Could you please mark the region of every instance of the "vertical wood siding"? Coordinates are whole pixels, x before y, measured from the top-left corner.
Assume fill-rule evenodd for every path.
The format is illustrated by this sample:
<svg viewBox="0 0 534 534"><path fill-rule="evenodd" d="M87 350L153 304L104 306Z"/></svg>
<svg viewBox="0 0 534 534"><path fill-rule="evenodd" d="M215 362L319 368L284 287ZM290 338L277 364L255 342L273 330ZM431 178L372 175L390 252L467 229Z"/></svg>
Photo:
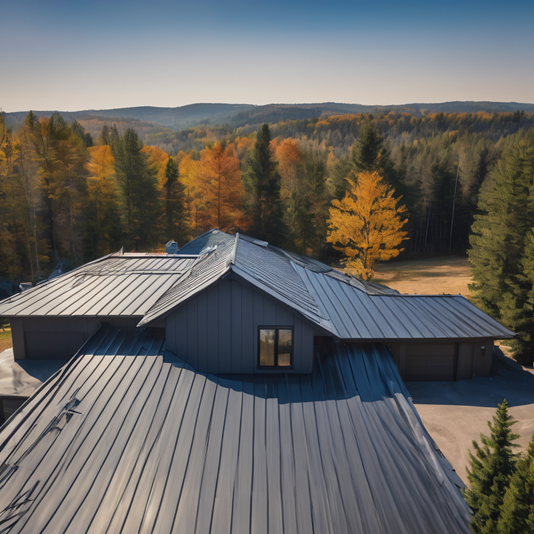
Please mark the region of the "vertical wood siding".
<svg viewBox="0 0 534 534"><path fill-rule="evenodd" d="M265 371L257 368L258 358L258 326L293 326L293 370L289 371L295 373L311 373L313 360L313 328L273 299L254 289L235 280L224 280L207 289L180 307L166 319L166 330L167 348L201 372L220 373L272 373L277 371Z"/></svg>

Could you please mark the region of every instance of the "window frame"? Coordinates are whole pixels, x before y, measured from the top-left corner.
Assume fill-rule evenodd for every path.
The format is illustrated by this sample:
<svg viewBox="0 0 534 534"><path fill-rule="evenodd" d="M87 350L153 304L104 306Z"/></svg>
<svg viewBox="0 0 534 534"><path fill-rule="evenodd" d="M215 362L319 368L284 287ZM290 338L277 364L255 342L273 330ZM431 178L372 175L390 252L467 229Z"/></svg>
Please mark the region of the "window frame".
<svg viewBox="0 0 534 534"><path fill-rule="evenodd" d="M260 325L257 330L257 369L264 370L294 370L294 327L291 325L285 326L275 325ZM271 366L261 365L260 358L260 339L261 341L260 332L262 330L275 330L275 341L274 345L275 351L274 358L275 356L275 365ZM278 352L279 330L291 330L291 341L290 364L289 366L278 366Z"/></svg>

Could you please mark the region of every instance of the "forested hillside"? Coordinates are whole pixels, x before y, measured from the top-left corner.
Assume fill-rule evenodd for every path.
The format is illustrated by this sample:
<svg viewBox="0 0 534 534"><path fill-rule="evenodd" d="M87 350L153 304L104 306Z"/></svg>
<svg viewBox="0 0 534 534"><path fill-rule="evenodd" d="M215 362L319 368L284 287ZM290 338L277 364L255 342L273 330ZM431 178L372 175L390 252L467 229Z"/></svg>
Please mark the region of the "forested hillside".
<svg viewBox="0 0 534 534"><path fill-rule="evenodd" d="M0 275L15 282L46 277L61 258L73 267L124 246L126 250L161 250L169 238L182 242L215 226L227 231L260 232L274 236L276 243L290 249L323 258L333 250L326 245L327 223L332 199L342 199L348 187L347 176L364 171L378 171L407 208L408 234L404 254L466 251L481 184L489 177L506 149L525 136L534 124L534 113L517 112L437 113L420 116L405 112L346 114L272 122L259 139L256 126L198 126L184 130L137 130L128 123L101 118L89 129L87 119L72 122L58 114L40 118L31 112L15 127L9 128L0 115L0 262ZM265 224L256 217L268 205L273 220ZM272 221L279 217L278 227Z"/></svg>

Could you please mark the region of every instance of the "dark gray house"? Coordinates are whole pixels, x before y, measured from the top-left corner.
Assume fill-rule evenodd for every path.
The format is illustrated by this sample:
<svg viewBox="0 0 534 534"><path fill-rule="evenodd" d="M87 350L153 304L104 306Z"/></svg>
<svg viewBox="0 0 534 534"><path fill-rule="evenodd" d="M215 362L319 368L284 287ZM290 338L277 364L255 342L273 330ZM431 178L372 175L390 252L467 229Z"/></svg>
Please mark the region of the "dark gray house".
<svg viewBox="0 0 534 534"><path fill-rule="evenodd" d="M423 426L400 377L451 380L489 373L493 340L514 335L460 296L405 296L380 285L359 281L320 263L241 235L231 236L215 230L192 241L176 254L111 254L0 303L0 314L12 320L15 359L65 359L65 365L48 379L0 429L0 532L28 534L136 533L157 534L469 534L470 513L460 491L462 483Z"/></svg>
<svg viewBox="0 0 534 534"><path fill-rule="evenodd" d="M447 380L464 379L489 375L494 340L512 337L512 333L460 296L442 295L403 295L384 286L361 281L318 262L271 246L266 243L240 235L233 236L214 230L184 246L176 255L154 254L112 254L1 302L0 315L11 318L15 358L70 358L103 322L125 329L150 328L167 340L167 349L203 373L309 373L312 369L314 344L347 341L385 343L392 353L402 378L408 380Z"/></svg>

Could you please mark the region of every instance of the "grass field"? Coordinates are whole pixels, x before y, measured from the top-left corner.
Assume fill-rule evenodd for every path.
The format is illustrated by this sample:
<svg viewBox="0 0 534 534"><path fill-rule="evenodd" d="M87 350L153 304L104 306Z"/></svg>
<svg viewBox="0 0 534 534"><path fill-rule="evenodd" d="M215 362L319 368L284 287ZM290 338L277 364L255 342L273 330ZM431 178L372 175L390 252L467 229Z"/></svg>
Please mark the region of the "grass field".
<svg viewBox="0 0 534 534"><path fill-rule="evenodd" d="M445 256L406 261L390 262L384 263L377 266L374 281L384 284L402 293L413 294L460 294L466 297L471 295L467 285L471 282L471 269L467 257Z"/></svg>
<svg viewBox="0 0 534 534"><path fill-rule="evenodd" d="M0 352L12 347L12 340L11 331L9 328L4 330L0 330Z"/></svg>

